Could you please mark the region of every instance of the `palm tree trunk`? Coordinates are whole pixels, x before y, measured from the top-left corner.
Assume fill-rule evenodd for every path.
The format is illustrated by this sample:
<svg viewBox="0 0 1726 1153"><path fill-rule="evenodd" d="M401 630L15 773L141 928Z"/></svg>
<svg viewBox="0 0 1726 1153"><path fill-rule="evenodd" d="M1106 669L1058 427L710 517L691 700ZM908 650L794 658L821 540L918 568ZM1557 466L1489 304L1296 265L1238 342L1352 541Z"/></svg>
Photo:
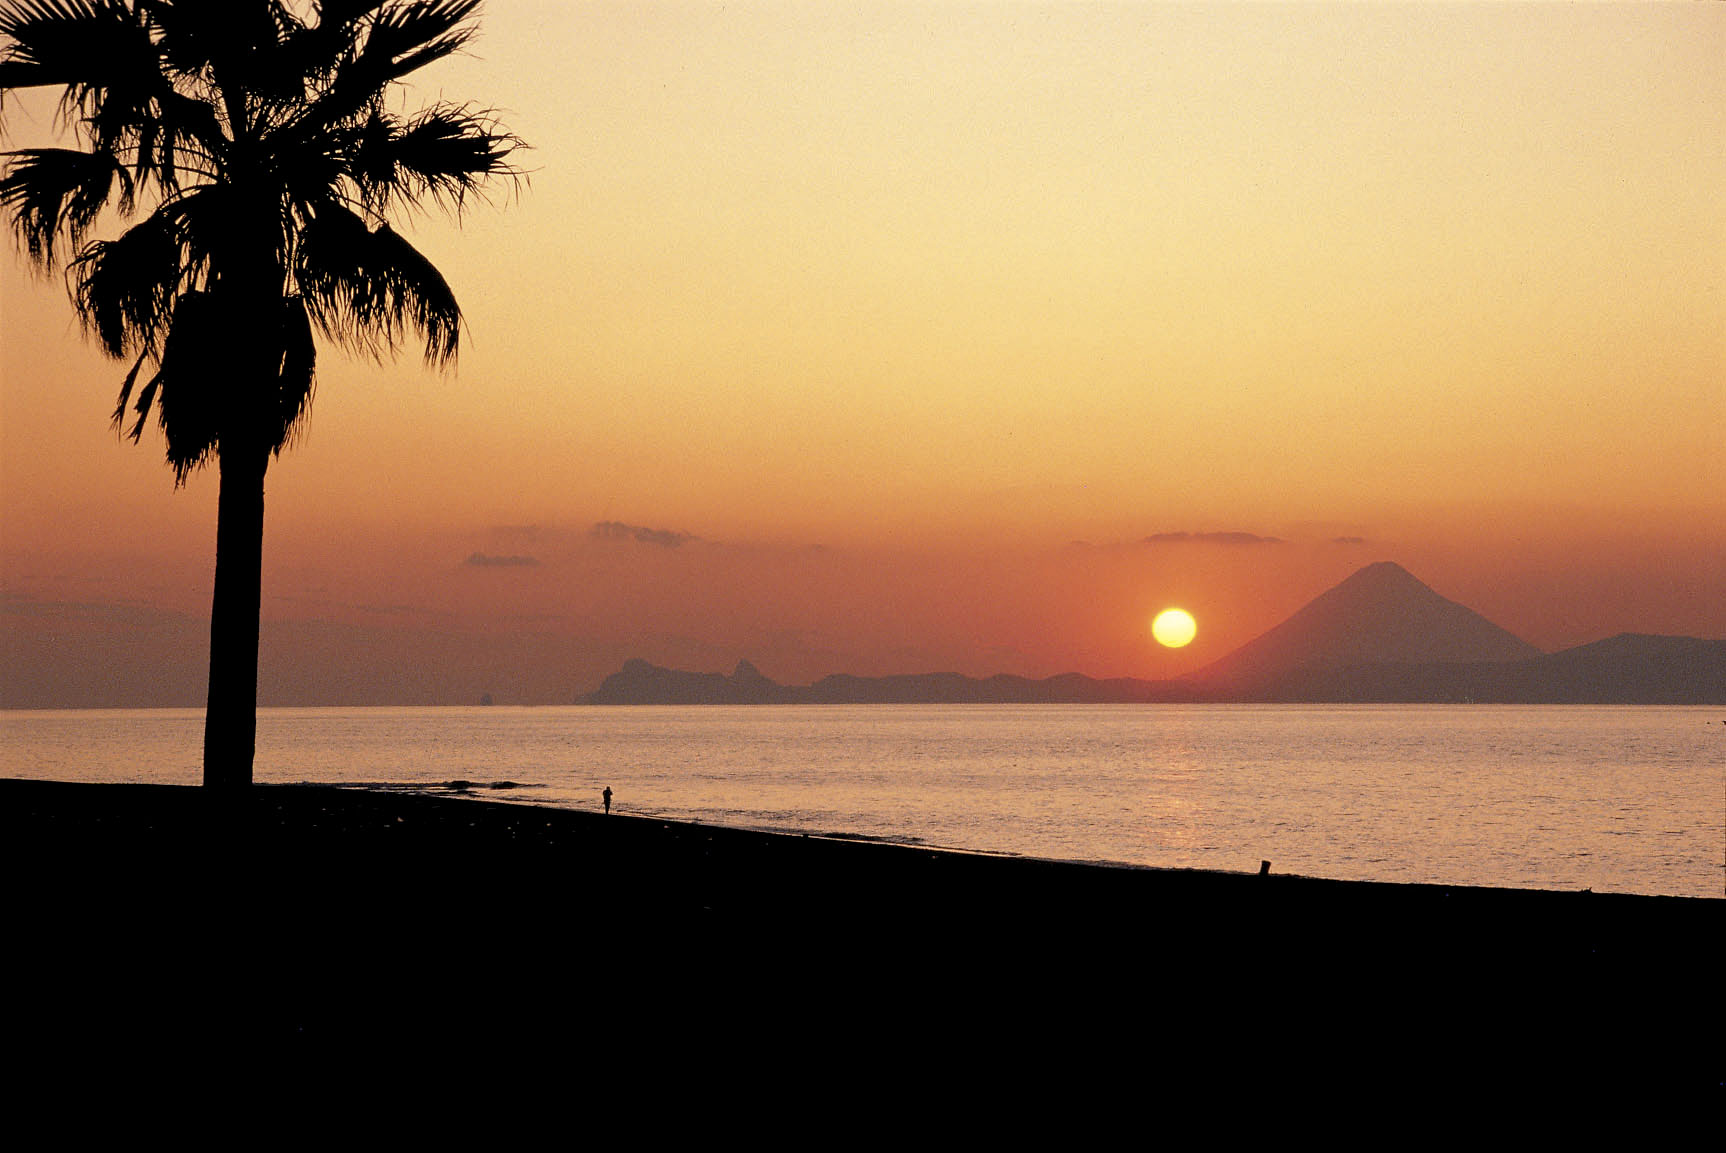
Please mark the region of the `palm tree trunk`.
<svg viewBox="0 0 1726 1153"><path fill-rule="evenodd" d="M219 455L220 478L214 590L211 619L209 684L204 745L204 785L213 791L240 791L251 786L255 747L265 475L269 460L269 447L225 440Z"/></svg>

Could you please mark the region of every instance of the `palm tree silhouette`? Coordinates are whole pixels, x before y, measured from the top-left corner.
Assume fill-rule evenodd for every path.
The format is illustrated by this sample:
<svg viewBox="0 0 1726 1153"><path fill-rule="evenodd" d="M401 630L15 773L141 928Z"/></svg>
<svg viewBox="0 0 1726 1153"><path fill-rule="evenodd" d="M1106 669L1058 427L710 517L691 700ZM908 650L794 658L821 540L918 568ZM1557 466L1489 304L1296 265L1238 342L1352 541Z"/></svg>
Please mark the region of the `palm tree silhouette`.
<svg viewBox="0 0 1726 1153"><path fill-rule="evenodd" d="M82 147L11 150L0 186L0 202L33 263L50 270L65 262L72 301L86 328L109 355L129 361L113 418L137 442L154 412L178 486L212 460L219 469L218 525L204 753L205 786L227 790L250 785L254 757L265 473L309 415L318 335L348 349L381 358L410 334L423 338L426 362L444 366L456 356L462 313L440 272L388 225L390 214L429 201L457 216L467 197L522 176L508 158L522 144L486 110L442 101L408 116L390 112L385 96L402 77L460 50L474 35L475 0L4 0L0 7L0 100L24 87L63 88L59 112ZM85 240L109 207L130 226L114 239Z"/></svg>

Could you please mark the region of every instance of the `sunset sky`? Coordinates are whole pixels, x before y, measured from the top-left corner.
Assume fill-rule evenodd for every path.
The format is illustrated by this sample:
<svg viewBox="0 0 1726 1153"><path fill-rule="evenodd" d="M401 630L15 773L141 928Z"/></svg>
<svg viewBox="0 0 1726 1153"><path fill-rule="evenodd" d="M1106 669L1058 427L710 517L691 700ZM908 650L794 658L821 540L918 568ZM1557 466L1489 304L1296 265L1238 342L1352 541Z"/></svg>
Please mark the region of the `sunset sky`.
<svg viewBox="0 0 1726 1153"><path fill-rule="evenodd" d="M1368 562L1394 559L1441 592L1548 650L1628 631L1726 636L1726 4L592 4L491 0L470 56L426 70L404 96L410 108L443 96L488 104L530 144L531 184L469 210L459 228L434 211L402 226L448 277L467 313L459 367L434 373L411 352L380 366L324 349L309 434L271 468L265 533L263 703L532 703L573 699L628 657L726 671L741 657L787 683L842 671L1176 676L1218 659ZM133 447L107 425L123 370L82 337L58 277L38 277L14 250L0 256L0 705L200 704L214 542L215 472L175 492L158 433ZM51 103L7 101L7 148L48 142ZM1195 614L1198 639L1177 651L1151 641L1149 619L1172 604Z"/></svg>

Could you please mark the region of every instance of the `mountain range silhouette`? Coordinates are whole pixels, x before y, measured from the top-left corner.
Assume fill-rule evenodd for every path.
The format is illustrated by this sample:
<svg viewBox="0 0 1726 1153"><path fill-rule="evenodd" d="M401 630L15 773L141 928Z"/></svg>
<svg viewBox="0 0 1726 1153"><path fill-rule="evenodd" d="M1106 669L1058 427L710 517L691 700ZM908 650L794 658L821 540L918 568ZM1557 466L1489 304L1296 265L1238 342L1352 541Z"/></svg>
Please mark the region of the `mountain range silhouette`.
<svg viewBox="0 0 1726 1153"><path fill-rule="evenodd" d="M1660 704L1726 704L1726 640L1624 634L1549 655L1472 610L1435 592L1399 565L1383 561L1362 568L1265 633L1198 672L1173 680L1097 679L1073 672L1043 679L1001 675L978 679L955 673L925 673L875 677L834 674L807 686L779 685L743 659L730 674L677 671L632 658L583 701L592 704L1001 703L1270 702L1409 702Z"/></svg>

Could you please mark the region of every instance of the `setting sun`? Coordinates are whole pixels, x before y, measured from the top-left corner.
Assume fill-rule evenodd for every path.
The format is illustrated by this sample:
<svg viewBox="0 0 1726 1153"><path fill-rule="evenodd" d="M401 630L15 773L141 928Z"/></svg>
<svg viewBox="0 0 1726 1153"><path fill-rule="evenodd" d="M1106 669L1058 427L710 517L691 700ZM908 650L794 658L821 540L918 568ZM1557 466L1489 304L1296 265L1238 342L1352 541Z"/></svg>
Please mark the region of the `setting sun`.
<svg viewBox="0 0 1726 1153"><path fill-rule="evenodd" d="M1169 608L1156 615L1151 627L1153 636L1158 643L1166 647L1177 648L1183 647L1193 640L1196 634L1196 621L1190 613L1178 608Z"/></svg>

